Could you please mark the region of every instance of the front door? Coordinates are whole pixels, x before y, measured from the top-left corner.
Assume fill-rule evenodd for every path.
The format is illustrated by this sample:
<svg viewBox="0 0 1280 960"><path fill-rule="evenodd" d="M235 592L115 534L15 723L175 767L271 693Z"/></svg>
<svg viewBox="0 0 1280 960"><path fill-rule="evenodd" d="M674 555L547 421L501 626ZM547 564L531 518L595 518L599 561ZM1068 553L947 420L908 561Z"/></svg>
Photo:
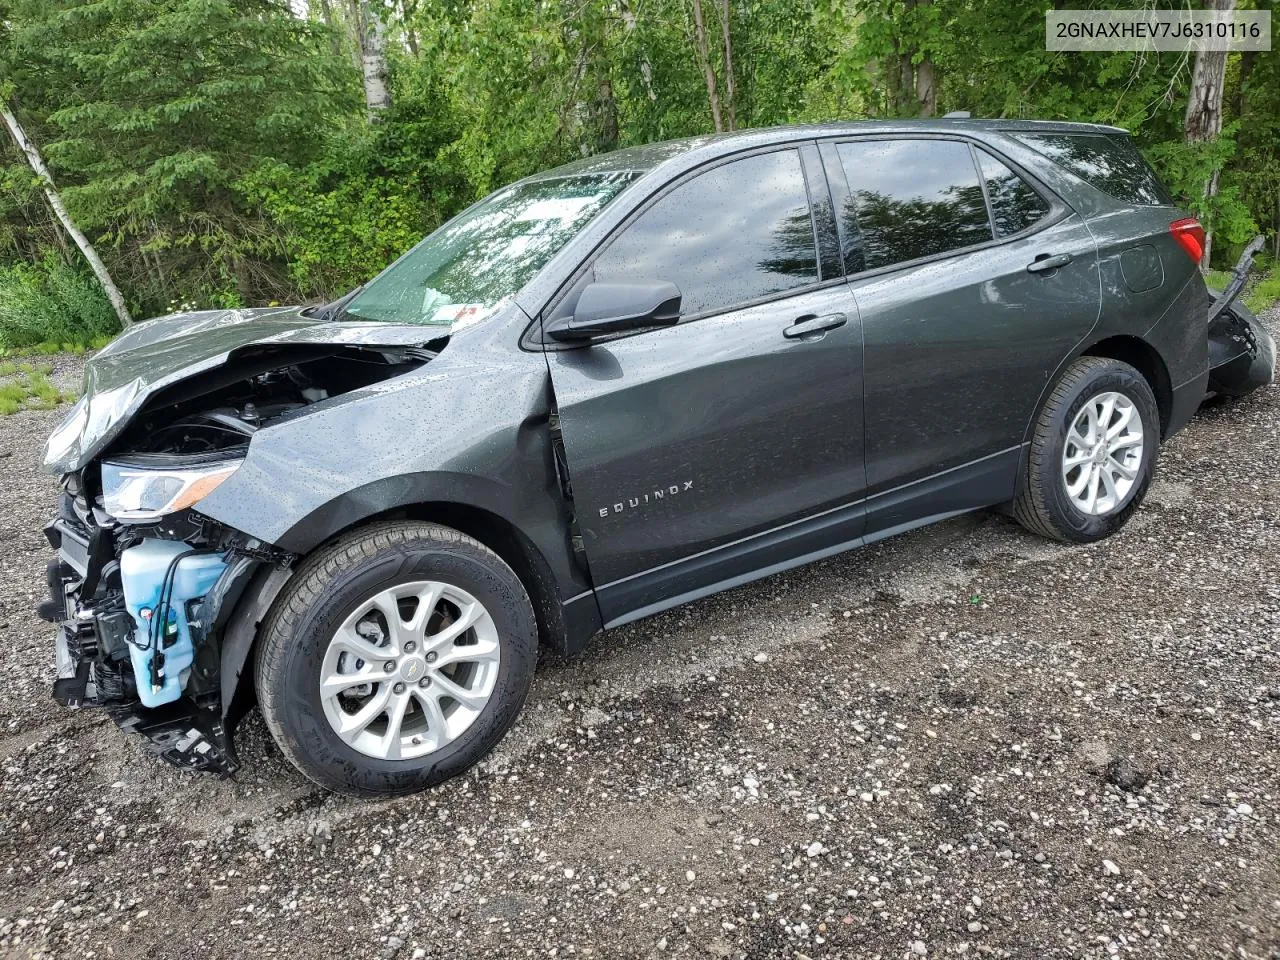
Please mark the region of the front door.
<svg viewBox="0 0 1280 960"><path fill-rule="evenodd" d="M681 321L677 326L547 354L586 555L606 625L616 624L824 549L859 537L863 488L860 324L852 296L840 278L821 275L804 169L797 149L789 148L734 159L681 181L632 219L598 256L582 282L670 281L682 292Z"/></svg>

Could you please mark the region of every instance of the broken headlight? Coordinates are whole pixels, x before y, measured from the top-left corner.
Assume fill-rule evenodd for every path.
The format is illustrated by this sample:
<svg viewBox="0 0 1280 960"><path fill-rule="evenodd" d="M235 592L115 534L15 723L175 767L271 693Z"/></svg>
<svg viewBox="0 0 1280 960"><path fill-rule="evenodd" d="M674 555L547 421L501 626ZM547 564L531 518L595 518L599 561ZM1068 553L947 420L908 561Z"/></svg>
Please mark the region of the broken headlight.
<svg viewBox="0 0 1280 960"><path fill-rule="evenodd" d="M140 459L134 462L104 461L101 468L103 507L108 514L118 520L135 521L149 521L192 506L205 497L239 468L243 459L225 459L180 465L165 465L148 463Z"/></svg>

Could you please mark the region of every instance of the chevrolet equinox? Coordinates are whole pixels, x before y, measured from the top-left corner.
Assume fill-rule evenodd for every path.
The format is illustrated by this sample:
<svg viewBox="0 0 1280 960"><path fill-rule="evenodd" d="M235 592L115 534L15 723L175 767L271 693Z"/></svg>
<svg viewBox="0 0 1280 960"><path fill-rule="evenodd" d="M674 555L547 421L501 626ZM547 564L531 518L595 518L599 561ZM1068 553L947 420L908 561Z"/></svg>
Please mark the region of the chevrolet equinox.
<svg viewBox="0 0 1280 960"><path fill-rule="evenodd" d="M83 396L47 442L44 465L62 479L42 616L56 625L57 700L102 709L175 765L226 774L236 769L231 730L255 700L281 750L307 777L332 790L371 796L412 792L460 773L485 755L512 725L529 690L540 643L573 654L597 631L966 511L1001 506L1033 532L1080 544L1112 535L1140 507L1163 441L1184 426L1209 392L1241 394L1272 379L1272 341L1243 307L1217 312L1198 268L1205 233L1170 197L1122 129L1081 124L947 120L782 128L640 146L579 161L504 187L445 224L364 285L329 305L179 313L134 326L87 363Z"/></svg>

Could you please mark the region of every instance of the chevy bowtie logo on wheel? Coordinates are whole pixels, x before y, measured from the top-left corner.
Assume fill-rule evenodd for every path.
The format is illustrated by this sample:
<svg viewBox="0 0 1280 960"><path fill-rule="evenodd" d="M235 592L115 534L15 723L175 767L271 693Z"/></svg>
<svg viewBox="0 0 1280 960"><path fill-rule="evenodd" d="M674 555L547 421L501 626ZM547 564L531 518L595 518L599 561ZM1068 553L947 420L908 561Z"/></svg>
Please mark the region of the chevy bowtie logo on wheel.
<svg viewBox="0 0 1280 960"><path fill-rule="evenodd" d="M659 488L649 492L614 503L611 507L599 507L599 516L604 519L612 514L619 514L691 491L694 485L694 480L685 480L680 483L674 483L664 488Z"/></svg>

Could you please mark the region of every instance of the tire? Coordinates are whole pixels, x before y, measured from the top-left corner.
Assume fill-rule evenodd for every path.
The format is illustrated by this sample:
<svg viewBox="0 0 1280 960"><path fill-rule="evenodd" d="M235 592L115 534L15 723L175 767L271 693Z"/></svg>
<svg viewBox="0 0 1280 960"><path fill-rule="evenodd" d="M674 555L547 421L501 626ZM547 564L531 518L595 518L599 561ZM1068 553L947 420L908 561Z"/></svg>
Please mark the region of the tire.
<svg viewBox="0 0 1280 960"><path fill-rule="evenodd" d="M1138 508L1154 476L1161 426L1158 409L1151 386L1137 369L1122 362L1108 358L1082 357L1071 364L1054 386L1035 423L1019 493L1013 504L1013 515L1025 528L1048 538L1071 543L1092 543L1117 532ZM1131 452L1141 448L1141 462L1137 465L1131 487L1118 497L1105 495L1094 503L1095 514L1088 511L1068 492L1064 458L1073 426L1093 399L1115 393L1127 399L1141 420L1141 444L1128 437ZM1077 483L1088 464L1069 475ZM1073 439L1071 448L1073 459L1082 454ZM1098 470L1110 469L1110 463L1104 458Z"/></svg>
<svg viewBox="0 0 1280 960"><path fill-rule="evenodd" d="M392 796L416 792L460 774L480 760L498 743L517 717L532 683L537 657L537 629L531 603L517 575L496 554L472 538L443 526L414 522L388 522L367 526L323 547L304 560L273 605L259 632L255 681L262 715L279 748L298 770L325 789L354 796ZM381 629L388 644L401 637L401 647L412 648L410 623L390 624L383 607L369 608L375 598L389 596L404 622L404 604L420 601L397 599L397 591L426 591L437 587L479 602L483 615L437 658L443 667L427 676L424 658L432 637L425 621L414 659L405 653L399 660L356 659L337 635L373 645ZM463 702L449 700L443 682L473 668L467 664L443 666L465 643L477 644L483 628L488 659L474 668L492 688L484 703L459 715ZM329 715L346 718L349 703L357 716L359 702L341 698L359 694L366 685L371 691L367 706L384 693L405 700L393 737L390 709L365 725L358 743L341 737ZM379 677L335 695L322 696L320 682L342 668L341 682L385 667L391 679ZM438 623L467 616L448 593L422 595L434 596L425 615ZM422 730L412 749L431 751L401 759L403 723L412 735L413 722ZM383 757L367 752L380 724L384 732L380 741L396 744ZM429 712L425 695L434 678L436 713ZM448 728L453 722L470 724L449 741ZM390 674L391 663L403 661L403 669ZM348 626L358 614L366 618Z"/></svg>

